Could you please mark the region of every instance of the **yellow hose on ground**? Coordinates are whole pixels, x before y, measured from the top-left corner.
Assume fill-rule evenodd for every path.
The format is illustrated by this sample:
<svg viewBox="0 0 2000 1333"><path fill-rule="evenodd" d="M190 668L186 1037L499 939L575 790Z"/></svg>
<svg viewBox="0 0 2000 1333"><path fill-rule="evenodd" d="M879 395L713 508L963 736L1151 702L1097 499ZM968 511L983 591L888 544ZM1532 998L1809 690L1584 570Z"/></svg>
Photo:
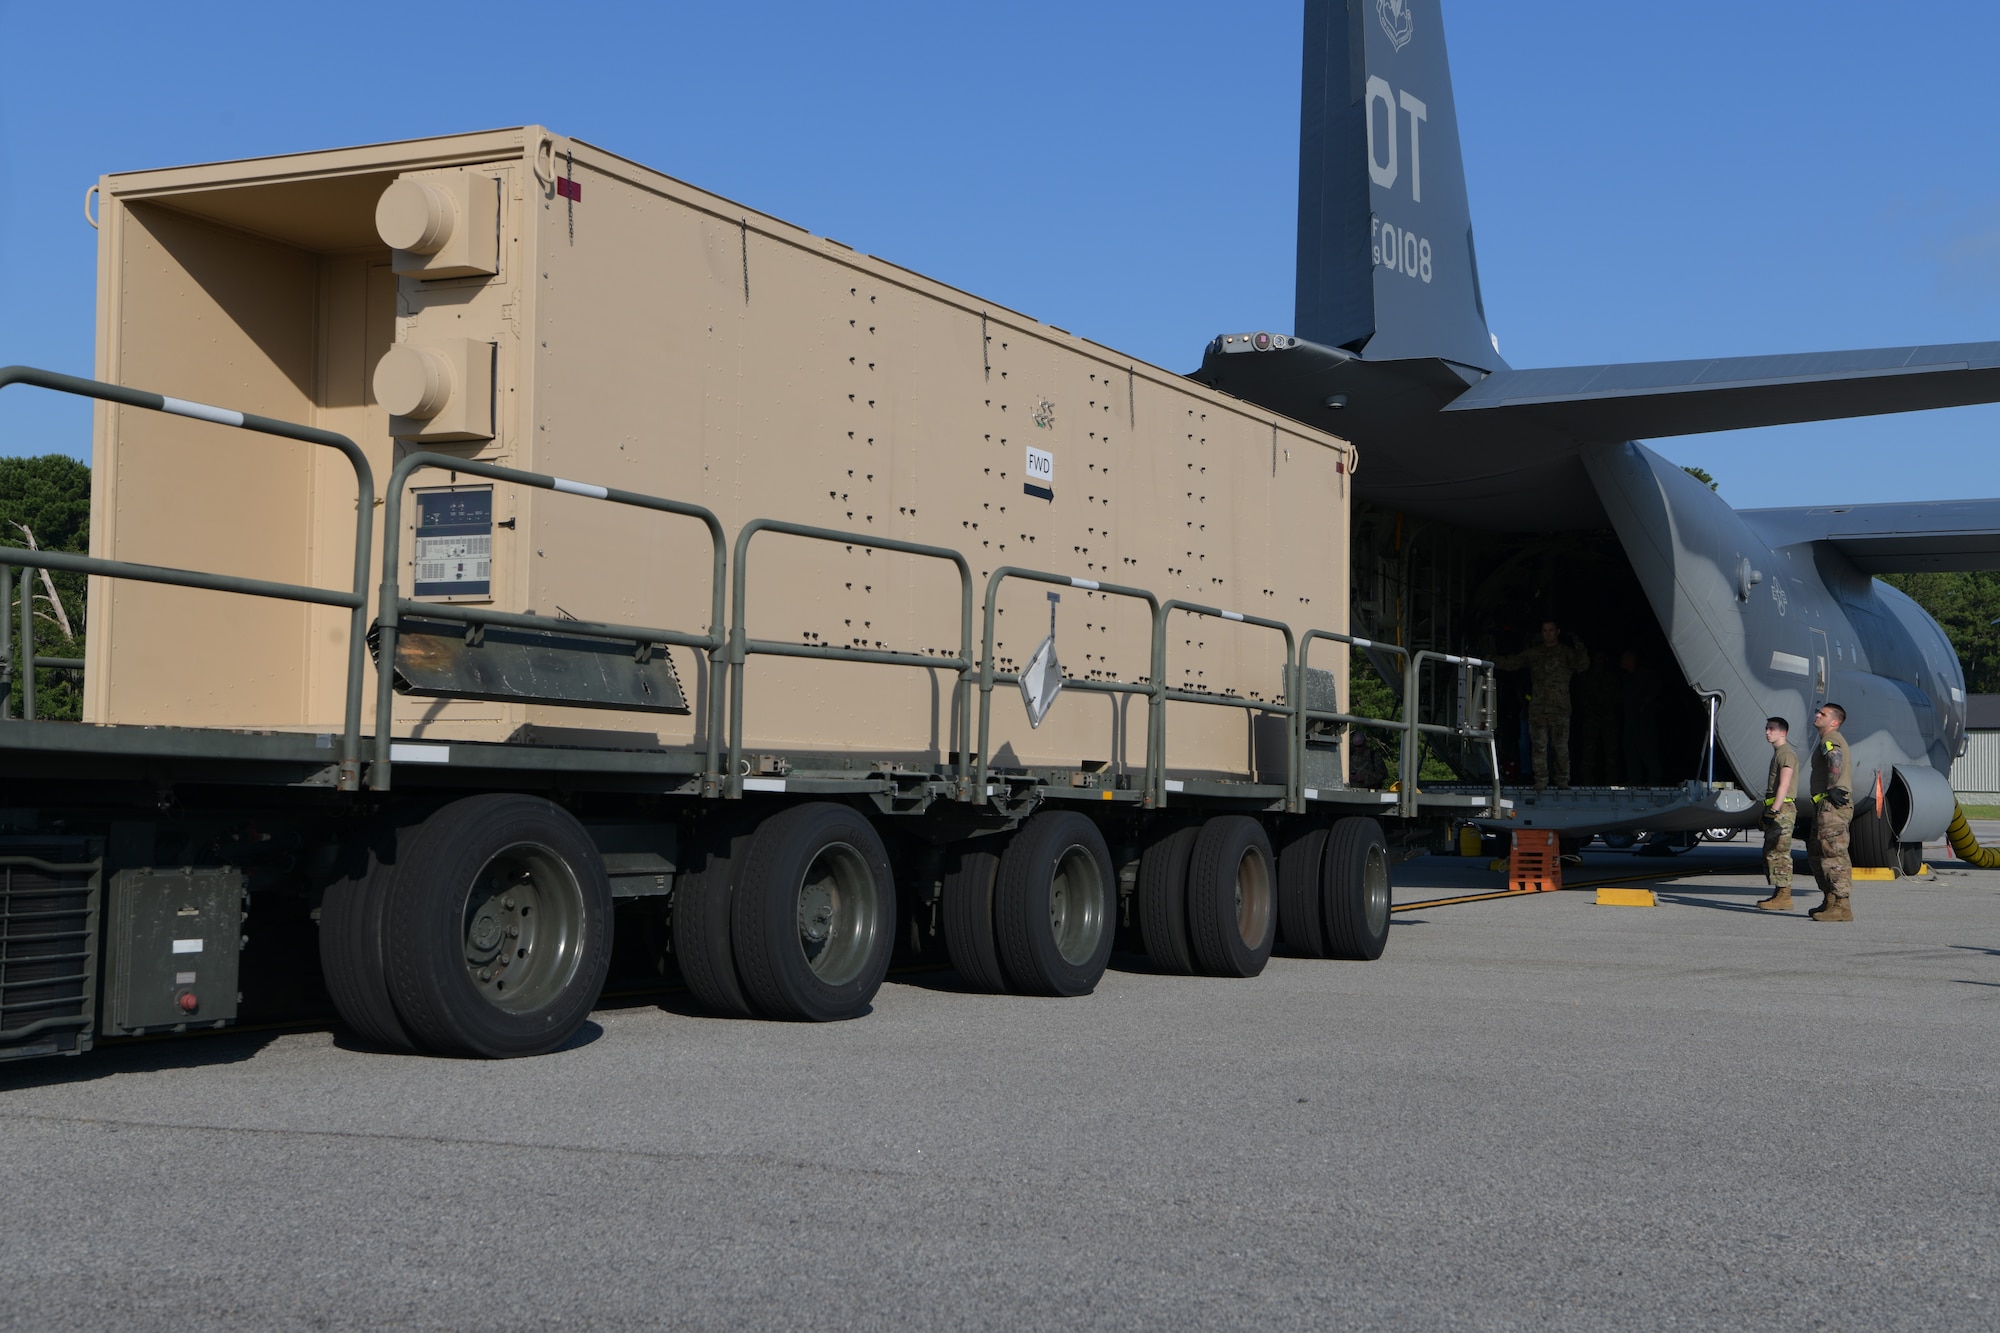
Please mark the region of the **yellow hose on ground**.
<svg viewBox="0 0 2000 1333"><path fill-rule="evenodd" d="M1970 829L1961 807L1955 804L1954 815L1948 827L1947 838L1955 856L1971 865L1985 869L2000 869L2000 850L1983 848Z"/></svg>

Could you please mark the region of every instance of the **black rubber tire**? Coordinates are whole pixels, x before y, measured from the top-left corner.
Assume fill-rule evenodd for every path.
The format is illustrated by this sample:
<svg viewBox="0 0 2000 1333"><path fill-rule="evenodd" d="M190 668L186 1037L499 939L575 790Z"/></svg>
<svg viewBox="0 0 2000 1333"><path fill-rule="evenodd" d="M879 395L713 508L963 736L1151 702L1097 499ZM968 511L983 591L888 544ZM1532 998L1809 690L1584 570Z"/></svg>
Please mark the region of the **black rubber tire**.
<svg viewBox="0 0 2000 1333"><path fill-rule="evenodd" d="M1186 878L1193 846L1199 834L1199 826L1188 826L1168 832L1155 840L1142 853L1138 889L1141 936L1147 954L1156 967L1165 972L1183 975L1195 972L1195 960L1188 932Z"/></svg>
<svg viewBox="0 0 2000 1333"><path fill-rule="evenodd" d="M769 1017L822 1022L846 1020L866 1012L885 976L895 944L896 911L893 872L882 840L867 817L848 806L829 801L794 806L766 820L756 832L736 885L731 909L737 973L753 1003ZM827 874L848 874L855 881L844 894L838 888L828 895L827 910L834 923L821 959L839 970L830 976L816 970L802 940L803 897L811 871L833 859L839 864ZM850 916L854 934L843 942L839 922Z"/></svg>
<svg viewBox="0 0 2000 1333"><path fill-rule="evenodd" d="M676 876L672 924L674 955L683 979L699 1003L715 1017L759 1018L738 976L732 944L732 902L734 878L747 853L752 834L715 831L706 835L692 849L692 863Z"/></svg>
<svg viewBox="0 0 2000 1333"><path fill-rule="evenodd" d="M1919 874L1923 866L1923 844L1914 842L1898 843L1897 862L1897 870L1903 877L1913 877Z"/></svg>
<svg viewBox="0 0 2000 1333"><path fill-rule="evenodd" d="M1307 958L1328 957L1322 901L1323 863L1329 833L1324 827L1308 827L1294 832L1278 850L1278 878L1279 892L1278 921L1280 937L1290 951Z"/></svg>
<svg viewBox="0 0 2000 1333"><path fill-rule="evenodd" d="M1865 802L1856 801L1850 828L1850 864L1857 868L1890 868L1897 863L1898 849L1889 820L1875 811L1872 792Z"/></svg>
<svg viewBox="0 0 2000 1333"><path fill-rule="evenodd" d="M402 1052L418 1049L396 1011L390 994L384 948L386 913L394 867L395 830L383 830L365 851L365 864L354 874L327 887L319 915L319 948L324 984L343 1022L364 1040Z"/></svg>
<svg viewBox="0 0 2000 1333"><path fill-rule="evenodd" d="M1391 881L1386 842L1379 824L1373 818L1351 817L1336 821L1327 846L1323 895L1330 957L1370 961L1380 958L1386 947L1391 919Z"/></svg>
<svg viewBox="0 0 2000 1333"><path fill-rule="evenodd" d="M999 995L1012 990L1001 961L994 915L994 891L1001 857L1007 841L997 835L959 846L952 851L943 881L941 910L948 956L967 985L977 990Z"/></svg>
<svg viewBox="0 0 2000 1333"><path fill-rule="evenodd" d="M389 901L386 953L391 996L406 1027L422 1046L438 1054L509 1058L543 1054L565 1044L585 1022L602 989L612 954L613 909L609 880L596 845L575 817L546 799L520 794L481 794L448 804L407 835L401 847ZM479 879L499 857L527 847L552 870L541 920L558 924L529 931L521 954L532 986L547 981L548 997L522 1009L504 1007L480 992L467 960L467 912Z"/></svg>
<svg viewBox="0 0 2000 1333"><path fill-rule="evenodd" d="M1033 816L1014 836L1003 853L995 883L995 917L1001 958L1007 977L1022 994L1077 996L1093 991L1107 967L1117 928L1117 878L1104 837L1093 821L1076 812L1046 810ZM1055 924L1058 873L1063 875L1063 926ZM1058 932L1071 935L1071 952L1066 955Z"/></svg>
<svg viewBox="0 0 2000 1333"><path fill-rule="evenodd" d="M1221 815L1204 822L1193 848L1187 876L1187 912L1190 938L1202 970L1210 975L1245 978L1258 975L1269 960L1275 943L1278 912L1277 870L1270 842L1261 822L1247 815Z"/></svg>

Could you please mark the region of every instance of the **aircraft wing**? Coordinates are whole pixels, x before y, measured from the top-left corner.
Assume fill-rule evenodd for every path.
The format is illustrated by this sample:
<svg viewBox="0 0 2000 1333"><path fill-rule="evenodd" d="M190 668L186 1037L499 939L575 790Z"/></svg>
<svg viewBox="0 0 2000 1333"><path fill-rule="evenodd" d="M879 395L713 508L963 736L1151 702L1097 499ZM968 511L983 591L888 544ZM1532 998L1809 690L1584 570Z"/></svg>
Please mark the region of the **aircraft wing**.
<svg viewBox="0 0 2000 1333"><path fill-rule="evenodd" d="M1581 442L1611 442L1930 409L2000 401L2000 341L1785 355L1499 371L1482 379L1442 409L1445 415L1457 414L1548 431Z"/></svg>
<svg viewBox="0 0 2000 1333"><path fill-rule="evenodd" d="M1742 519L1773 548L1808 541L1825 542L1841 552L1865 573L1986 570L2000 569L2000 498L1927 502L1741 510Z"/></svg>

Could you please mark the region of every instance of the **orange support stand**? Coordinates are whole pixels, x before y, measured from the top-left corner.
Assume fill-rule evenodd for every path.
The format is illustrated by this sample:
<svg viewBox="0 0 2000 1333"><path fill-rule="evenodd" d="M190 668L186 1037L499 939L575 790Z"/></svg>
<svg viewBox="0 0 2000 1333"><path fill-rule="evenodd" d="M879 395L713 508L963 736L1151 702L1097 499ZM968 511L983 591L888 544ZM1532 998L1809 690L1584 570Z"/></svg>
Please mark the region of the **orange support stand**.
<svg viewBox="0 0 2000 1333"><path fill-rule="evenodd" d="M1524 893L1557 891L1561 889L1561 853L1559 836L1554 832L1541 830L1517 830L1513 832L1508 882L1510 892Z"/></svg>

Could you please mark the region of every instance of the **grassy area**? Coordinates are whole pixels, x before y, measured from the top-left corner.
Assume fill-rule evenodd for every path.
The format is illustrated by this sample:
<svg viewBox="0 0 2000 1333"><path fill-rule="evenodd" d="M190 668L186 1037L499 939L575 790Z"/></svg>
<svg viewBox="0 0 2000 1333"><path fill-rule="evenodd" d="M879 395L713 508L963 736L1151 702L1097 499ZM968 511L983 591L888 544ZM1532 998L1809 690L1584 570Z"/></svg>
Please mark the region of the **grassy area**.
<svg viewBox="0 0 2000 1333"><path fill-rule="evenodd" d="M1968 819L2000 819L2000 805L1962 805L1961 808Z"/></svg>

